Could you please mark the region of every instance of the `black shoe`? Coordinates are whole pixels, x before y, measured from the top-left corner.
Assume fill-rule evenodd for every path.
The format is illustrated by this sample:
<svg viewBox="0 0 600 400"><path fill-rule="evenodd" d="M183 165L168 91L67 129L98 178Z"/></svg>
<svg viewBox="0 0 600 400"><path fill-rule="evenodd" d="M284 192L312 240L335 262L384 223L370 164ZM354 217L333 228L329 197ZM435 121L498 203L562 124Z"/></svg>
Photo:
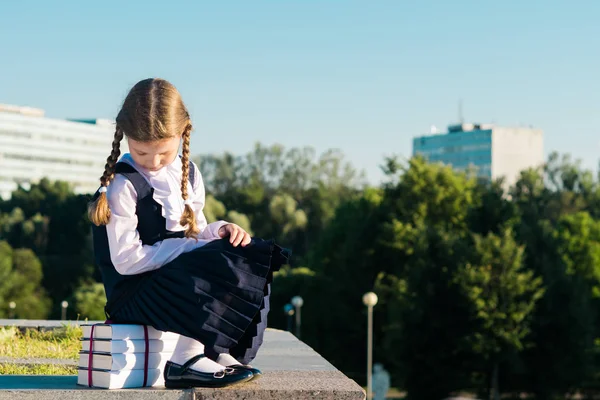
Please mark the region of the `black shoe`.
<svg viewBox="0 0 600 400"><path fill-rule="evenodd" d="M235 365L231 365L227 367L236 370L244 370L252 372L253 376L254 377L250 380L258 379L261 375L262 377L262 372L258 369L250 366L250 365L237 364Z"/></svg>
<svg viewBox="0 0 600 400"><path fill-rule="evenodd" d="M165 387L170 388L208 387L213 388L223 387L239 383L248 381L253 378L252 371L246 370L229 368L213 373L206 373L189 369L195 362L204 357L204 354L200 354L188 360L184 365L179 365L169 361L165 365L164 373Z"/></svg>

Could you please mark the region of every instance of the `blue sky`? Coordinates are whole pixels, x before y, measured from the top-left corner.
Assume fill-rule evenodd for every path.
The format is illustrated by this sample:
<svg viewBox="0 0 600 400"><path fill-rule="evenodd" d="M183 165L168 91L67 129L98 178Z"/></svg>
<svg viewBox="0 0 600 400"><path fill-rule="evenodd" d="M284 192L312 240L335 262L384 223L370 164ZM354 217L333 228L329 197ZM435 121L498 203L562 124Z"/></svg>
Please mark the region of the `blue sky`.
<svg viewBox="0 0 600 400"><path fill-rule="evenodd" d="M45 108L47 116L59 118L114 118L127 91L138 80L156 75L176 84L189 108L196 128L192 141L193 153L230 151L239 154L249 151L257 140L265 144L282 143L285 147L311 145L319 151L339 147L356 167L366 170L371 181L376 182L381 178L378 166L386 155L410 156L412 136L427 132L432 124L441 129L458 119L457 102L462 98L465 121L492 122L502 125L530 125L544 129L546 154L554 150L570 153L595 171L598 162L600 114L600 2L588 1L410 1L397 0L361 1L261 1L105 1L99 2L22 0L3 3L0 7L0 102Z"/></svg>

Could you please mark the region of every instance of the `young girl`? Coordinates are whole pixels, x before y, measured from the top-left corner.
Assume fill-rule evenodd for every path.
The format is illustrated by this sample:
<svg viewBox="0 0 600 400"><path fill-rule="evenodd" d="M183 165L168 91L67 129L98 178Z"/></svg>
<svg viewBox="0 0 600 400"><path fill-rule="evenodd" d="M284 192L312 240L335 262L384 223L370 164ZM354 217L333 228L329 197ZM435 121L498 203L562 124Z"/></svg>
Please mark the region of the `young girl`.
<svg viewBox="0 0 600 400"><path fill-rule="evenodd" d="M92 222L95 259L101 271L107 297L106 314L112 322L149 325L159 330L179 333L180 338L164 372L166 387L220 387L249 380L260 375L260 371L248 365L254 358L262 342L269 309L269 297L272 274L288 261L289 252L270 241L254 238L237 225L223 221L208 224L203 213L205 194L202 178L197 168L188 158L192 126L188 112L174 86L165 80L148 79L139 82L130 90L116 119L116 128L112 149L100 181L101 185L89 207L89 217ZM130 151L119 160L121 140L127 138ZM180 143L183 151L179 157Z"/></svg>

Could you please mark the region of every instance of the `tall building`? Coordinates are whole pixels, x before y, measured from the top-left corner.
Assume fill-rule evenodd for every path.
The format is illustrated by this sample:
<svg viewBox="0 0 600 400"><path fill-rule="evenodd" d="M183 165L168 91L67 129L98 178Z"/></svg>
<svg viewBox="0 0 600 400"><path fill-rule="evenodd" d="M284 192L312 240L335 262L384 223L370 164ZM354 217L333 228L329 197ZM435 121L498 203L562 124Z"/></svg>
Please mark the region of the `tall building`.
<svg viewBox="0 0 600 400"><path fill-rule="evenodd" d="M413 155L422 155L431 162L440 162L451 165L455 170L464 170L473 166L479 176L494 179L504 176L506 188L512 186L517 180L522 170L532 167L538 167L544 162L543 139L543 131L539 129L502 127L486 124L460 124L448 126L448 133L419 136L413 139Z"/></svg>
<svg viewBox="0 0 600 400"><path fill-rule="evenodd" d="M70 183L76 193L92 193L98 188L99 180L112 147L111 143L114 135L114 122L105 120L64 120L45 118L43 110L6 105L0 105L0 197L7 199L19 184L25 187L45 177L53 181L62 180ZM126 150L126 142L121 143Z"/></svg>

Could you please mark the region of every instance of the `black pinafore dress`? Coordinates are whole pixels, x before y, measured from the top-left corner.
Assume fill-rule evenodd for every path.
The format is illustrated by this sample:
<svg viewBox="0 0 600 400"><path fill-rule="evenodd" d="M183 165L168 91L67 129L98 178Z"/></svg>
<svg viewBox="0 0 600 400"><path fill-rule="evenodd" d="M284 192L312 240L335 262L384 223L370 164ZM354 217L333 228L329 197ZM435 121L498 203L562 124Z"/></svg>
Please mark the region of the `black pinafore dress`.
<svg viewBox="0 0 600 400"><path fill-rule="evenodd" d="M262 343L270 306L269 302L270 288L274 272L289 261L290 251L277 245L272 241L255 238L245 247L233 247L227 239L215 240L195 250L182 254L159 269L135 275L120 275L111 263L106 227L92 225L95 261L101 272L107 298L105 310L108 318L115 323L125 323L149 325L159 330L174 332L201 341L205 346L205 354L215 360L219 353L229 353L241 363L247 364L254 359ZM116 167L116 172L125 176L134 185L137 195L138 231L143 245L149 245L173 237L183 237L183 232L171 232L166 230L166 222L160 205L153 198L153 189L145 178L132 166L120 161ZM194 182L194 166L190 163L190 181Z"/></svg>

